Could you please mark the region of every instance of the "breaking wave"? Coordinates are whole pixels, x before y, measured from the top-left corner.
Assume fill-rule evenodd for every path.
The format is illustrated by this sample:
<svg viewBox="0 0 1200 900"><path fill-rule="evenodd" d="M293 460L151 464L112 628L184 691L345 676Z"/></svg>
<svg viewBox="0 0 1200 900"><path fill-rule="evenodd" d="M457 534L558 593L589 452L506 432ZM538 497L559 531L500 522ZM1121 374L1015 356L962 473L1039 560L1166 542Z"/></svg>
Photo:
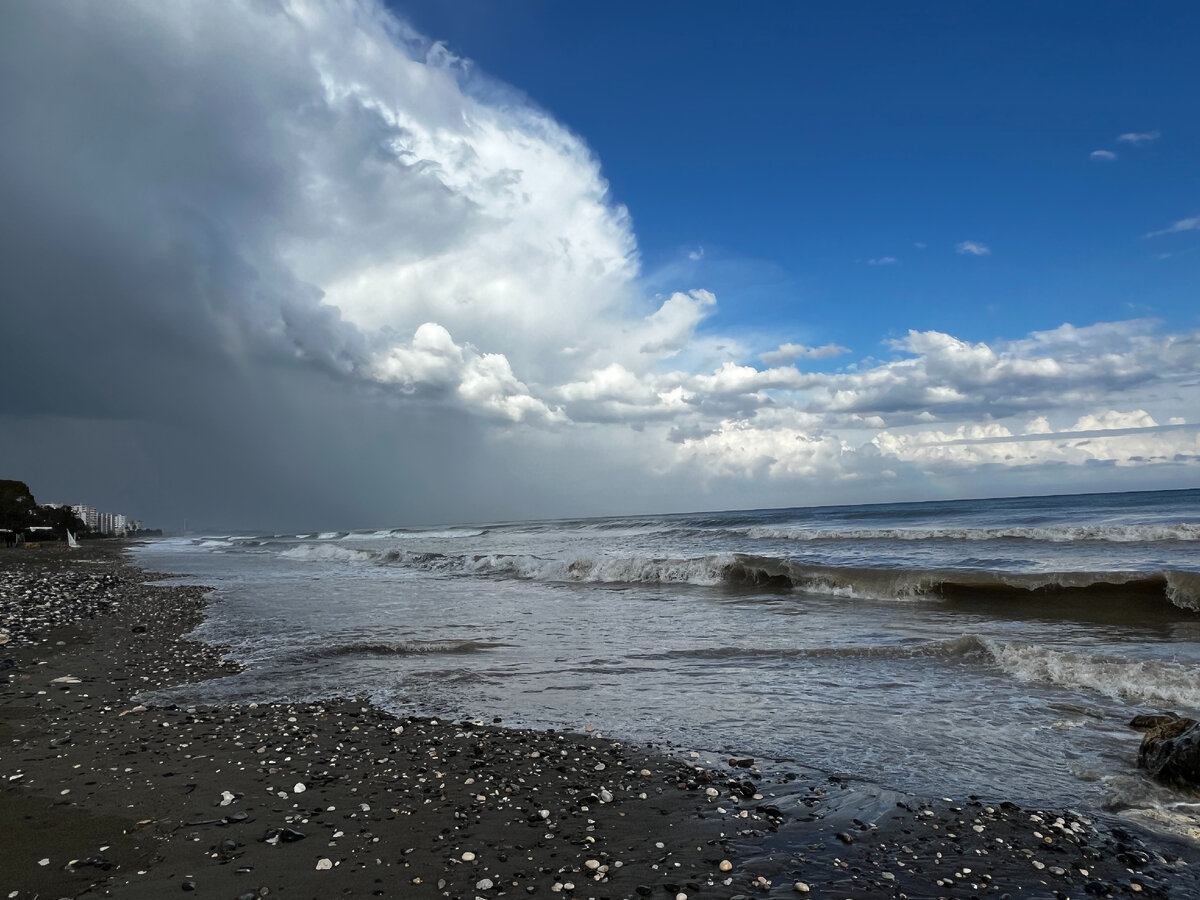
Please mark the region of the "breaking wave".
<svg viewBox="0 0 1200 900"><path fill-rule="evenodd" d="M1200 710L1200 679L1197 679L1195 666L1169 661L1147 660L1138 661L1052 649L1029 644L1005 643L984 639L983 644L997 665L1007 673L1023 681L1047 683L1066 688L1091 690L1113 698L1129 702Z"/></svg>
<svg viewBox="0 0 1200 900"><path fill-rule="evenodd" d="M948 601L1047 601L1085 598L1090 602L1168 601L1178 608L1200 613L1200 572L1182 571L1152 572L1067 572L1019 573L983 570L922 570L813 566L781 559L733 553L681 559L622 557L547 559L534 556L494 554L465 556L392 550L379 557L384 562L439 572L550 582L658 585L682 584L791 591L853 599L895 601L941 600Z"/></svg>
<svg viewBox="0 0 1200 900"><path fill-rule="evenodd" d="M1104 542L1121 543L1200 542L1200 524L1179 523L1164 525L1090 525L1018 526L987 528L895 528L873 529L816 529L799 526L753 526L736 531L752 539L823 542L872 540L877 541L966 541L1025 540L1050 543Z"/></svg>
<svg viewBox="0 0 1200 900"><path fill-rule="evenodd" d="M310 561L344 561L348 562L367 561L377 558L378 554L372 551L355 549L337 544L327 543L320 544L300 544L282 551L279 555L287 559Z"/></svg>
<svg viewBox="0 0 1200 900"><path fill-rule="evenodd" d="M1200 684L1193 666L1172 661L1154 660L1133 661L1115 657L1057 650L1031 644L1004 642L970 633L957 638L896 646L746 647L705 647L632 655L637 659L680 659L719 663L728 660L904 660L939 659L948 661L973 659L997 667L1006 674L1026 682L1035 682L1073 690L1087 690L1130 703L1200 710Z"/></svg>

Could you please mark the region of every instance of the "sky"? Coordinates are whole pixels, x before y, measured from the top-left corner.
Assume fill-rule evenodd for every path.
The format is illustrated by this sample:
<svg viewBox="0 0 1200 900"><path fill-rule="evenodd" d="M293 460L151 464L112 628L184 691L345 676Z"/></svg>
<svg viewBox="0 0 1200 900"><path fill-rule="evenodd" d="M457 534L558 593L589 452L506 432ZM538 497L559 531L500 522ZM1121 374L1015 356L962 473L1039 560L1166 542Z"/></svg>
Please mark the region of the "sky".
<svg viewBox="0 0 1200 900"><path fill-rule="evenodd" d="M171 530L341 528L594 515L1200 486L1200 132L1194 61L1200 52L1200 7L1187 2L683 4L454 0L274 0L77 3L51 0L0 5L0 278L0 475L27 481L40 501L85 502Z"/></svg>

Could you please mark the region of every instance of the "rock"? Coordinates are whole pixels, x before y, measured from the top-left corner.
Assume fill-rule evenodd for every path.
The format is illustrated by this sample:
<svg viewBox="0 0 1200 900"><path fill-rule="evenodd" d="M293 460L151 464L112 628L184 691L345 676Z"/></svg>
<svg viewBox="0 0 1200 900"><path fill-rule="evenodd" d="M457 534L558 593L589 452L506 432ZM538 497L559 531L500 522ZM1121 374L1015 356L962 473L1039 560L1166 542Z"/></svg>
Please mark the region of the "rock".
<svg viewBox="0 0 1200 900"><path fill-rule="evenodd" d="M733 864L728 860L722 860L719 864L719 870L722 872L730 872L733 868Z"/></svg>
<svg viewBox="0 0 1200 900"><path fill-rule="evenodd" d="M1166 785L1194 789L1200 788L1200 724L1197 720L1175 716L1163 716L1143 717L1139 716L1133 722L1154 720L1144 735L1138 754L1138 767L1146 769L1152 778Z"/></svg>
<svg viewBox="0 0 1200 900"><path fill-rule="evenodd" d="M478 890L490 890L494 885L493 881L488 878L483 878L476 883L475 888Z"/></svg>
<svg viewBox="0 0 1200 900"><path fill-rule="evenodd" d="M303 833L291 828L270 828L265 834L263 840L269 843L290 843L305 839L306 835Z"/></svg>
<svg viewBox="0 0 1200 900"><path fill-rule="evenodd" d="M737 757L728 759L728 763L731 767L750 768L755 764L755 759L746 757L744 758L735 758Z"/></svg>
<svg viewBox="0 0 1200 900"><path fill-rule="evenodd" d="M1143 714L1135 716L1129 723L1130 728L1144 732L1161 725L1173 722L1178 721L1181 717L1173 713L1165 714Z"/></svg>
<svg viewBox="0 0 1200 900"><path fill-rule="evenodd" d="M315 865L316 870L327 870L332 869L333 865L332 861L327 858L320 858Z"/></svg>

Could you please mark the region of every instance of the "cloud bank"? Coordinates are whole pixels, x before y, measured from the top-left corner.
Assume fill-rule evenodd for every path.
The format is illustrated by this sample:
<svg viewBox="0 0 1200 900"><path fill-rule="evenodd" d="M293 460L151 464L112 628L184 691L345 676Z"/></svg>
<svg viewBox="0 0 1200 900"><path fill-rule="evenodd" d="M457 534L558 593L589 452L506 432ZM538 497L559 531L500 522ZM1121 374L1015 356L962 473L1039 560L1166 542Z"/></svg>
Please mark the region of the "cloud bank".
<svg viewBox="0 0 1200 900"><path fill-rule="evenodd" d="M1088 472L1097 465L1145 473L1120 484L1170 483L1200 459L1196 428L1178 415L1196 407L1200 335L1163 333L1153 321L1089 324L986 343L923 330L877 344L882 355L830 370L830 361L851 351L831 341L813 347L788 335L725 334L719 298L698 284L653 297L642 286L634 227L584 141L519 94L414 31L372 0L231 2L8 4L0 12L0 105L9 135L0 145L0 186L9 211L0 226L11 303L0 339L0 375L23 389L0 393L0 455L43 496L113 505L161 523L295 523L302 527L879 499L924 493L1004 493L1046 485L1105 488ZM958 254L988 256L987 245L964 240Z"/></svg>

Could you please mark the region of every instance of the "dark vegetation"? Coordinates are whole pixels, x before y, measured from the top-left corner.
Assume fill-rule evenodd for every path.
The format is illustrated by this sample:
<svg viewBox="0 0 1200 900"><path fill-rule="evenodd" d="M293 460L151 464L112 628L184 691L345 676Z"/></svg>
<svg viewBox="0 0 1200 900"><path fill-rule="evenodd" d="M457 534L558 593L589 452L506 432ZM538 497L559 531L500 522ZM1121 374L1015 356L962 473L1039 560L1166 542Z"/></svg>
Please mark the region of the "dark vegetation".
<svg viewBox="0 0 1200 900"><path fill-rule="evenodd" d="M21 481L0 479L0 531L24 535L24 539L29 541L46 540L65 540L68 529L78 537L86 533L88 528L69 506L58 507L38 504L27 484Z"/></svg>

